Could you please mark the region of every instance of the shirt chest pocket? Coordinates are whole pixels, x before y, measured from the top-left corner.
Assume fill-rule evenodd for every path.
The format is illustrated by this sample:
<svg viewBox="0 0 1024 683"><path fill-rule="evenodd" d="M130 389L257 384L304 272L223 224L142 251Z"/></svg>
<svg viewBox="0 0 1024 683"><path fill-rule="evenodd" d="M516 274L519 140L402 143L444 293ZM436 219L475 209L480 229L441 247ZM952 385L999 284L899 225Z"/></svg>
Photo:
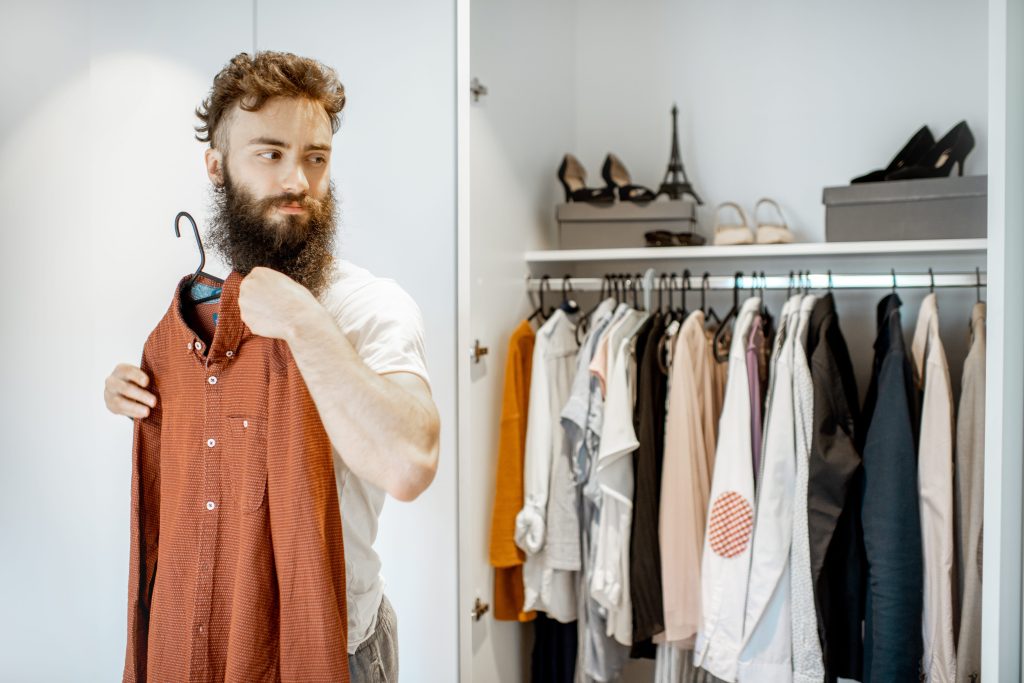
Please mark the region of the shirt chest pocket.
<svg viewBox="0 0 1024 683"><path fill-rule="evenodd" d="M235 470L226 473L233 490L234 498L243 513L255 512L262 506L266 496L267 478L267 441L265 420L259 417L239 416L228 416L228 422L231 448L233 457L229 459L229 466Z"/></svg>

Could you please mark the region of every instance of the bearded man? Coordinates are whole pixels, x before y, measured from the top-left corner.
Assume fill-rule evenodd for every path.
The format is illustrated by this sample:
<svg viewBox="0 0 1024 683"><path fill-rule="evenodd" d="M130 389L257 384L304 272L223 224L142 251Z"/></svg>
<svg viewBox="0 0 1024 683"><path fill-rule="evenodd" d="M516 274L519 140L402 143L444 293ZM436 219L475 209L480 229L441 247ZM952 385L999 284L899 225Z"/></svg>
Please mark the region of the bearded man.
<svg viewBox="0 0 1024 683"><path fill-rule="evenodd" d="M202 122L196 139L210 144L205 151L206 171L213 185L213 215L208 240L232 269L245 276L239 287L237 304L242 319L254 335L286 340L333 447L335 476L340 500L345 553L348 638L347 648L351 681L397 680L397 620L384 591L380 560L373 548L385 495L411 502L427 488L437 473L439 422L426 371L422 318L415 301L392 280L381 278L334 255L337 214L330 168L333 135L338 129L346 94L333 69L313 60L287 53L263 52L236 55L215 78L209 96L195 112ZM123 362L106 378L104 396L110 412L142 419L157 405L156 394L146 390L151 378L138 366Z"/></svg>

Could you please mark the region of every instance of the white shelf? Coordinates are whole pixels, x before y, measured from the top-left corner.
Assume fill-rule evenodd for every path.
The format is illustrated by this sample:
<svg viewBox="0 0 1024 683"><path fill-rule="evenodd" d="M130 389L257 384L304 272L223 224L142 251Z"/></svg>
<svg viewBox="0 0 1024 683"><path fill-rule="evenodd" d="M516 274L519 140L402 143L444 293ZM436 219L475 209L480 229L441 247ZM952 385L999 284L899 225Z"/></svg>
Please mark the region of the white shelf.
<svg viewBox="0 0 1024 683"><path fill-rule="evenodd" d="M704 246L692 247L653 247L527 251L524 257L529 264L579 262L627 261L655 261L693 259L730 259L810 256L852 256L906 254L968 254L985 253L988 241L984 238L960 239L803 243L763 245Z"/></svg>

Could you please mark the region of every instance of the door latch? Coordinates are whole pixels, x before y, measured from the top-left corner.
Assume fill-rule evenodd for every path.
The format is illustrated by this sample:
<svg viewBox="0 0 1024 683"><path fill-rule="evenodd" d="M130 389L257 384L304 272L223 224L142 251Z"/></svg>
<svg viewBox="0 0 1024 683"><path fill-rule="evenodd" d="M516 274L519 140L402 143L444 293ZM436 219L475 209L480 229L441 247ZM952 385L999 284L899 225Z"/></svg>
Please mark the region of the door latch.
<svg viewBox="0 0 1024 683"><path fill-rule="evenodd" d="M489 604L482 602L478 596L470 613L475 621L479 621L485 613L486 613L490 610Z"/></svg>
<svg viewBox="0 0 1024 683"><path fill-rule="evenodd" d="M489 352L488 347L481 346L478 339L474 341L474 345L470 350L470 356L474 363L479 363L481 357L486 356Z"/></svg>

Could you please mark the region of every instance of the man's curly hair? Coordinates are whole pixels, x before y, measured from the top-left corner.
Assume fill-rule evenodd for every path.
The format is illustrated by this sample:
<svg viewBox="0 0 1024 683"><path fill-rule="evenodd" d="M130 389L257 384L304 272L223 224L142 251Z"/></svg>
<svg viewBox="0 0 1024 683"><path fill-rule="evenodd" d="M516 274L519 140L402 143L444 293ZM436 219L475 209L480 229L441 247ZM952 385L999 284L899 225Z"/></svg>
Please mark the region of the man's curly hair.
<svg viewBox="0 0 1024 683"><path fill-rule="evenodd" d="M211 147L227 152L227 131L226 118L237 101L244 111L258 111L269 98L277 96L304 98L321 103L329 117L333 134L339 129L341 112L346 100L344 87L340 82L334 69L312 59L285 52L269 51L256 51L254 58L244 52L238 54L216 75L209 95L195 111L203 125L195 127L197 140L210 143Z"/></svg>

